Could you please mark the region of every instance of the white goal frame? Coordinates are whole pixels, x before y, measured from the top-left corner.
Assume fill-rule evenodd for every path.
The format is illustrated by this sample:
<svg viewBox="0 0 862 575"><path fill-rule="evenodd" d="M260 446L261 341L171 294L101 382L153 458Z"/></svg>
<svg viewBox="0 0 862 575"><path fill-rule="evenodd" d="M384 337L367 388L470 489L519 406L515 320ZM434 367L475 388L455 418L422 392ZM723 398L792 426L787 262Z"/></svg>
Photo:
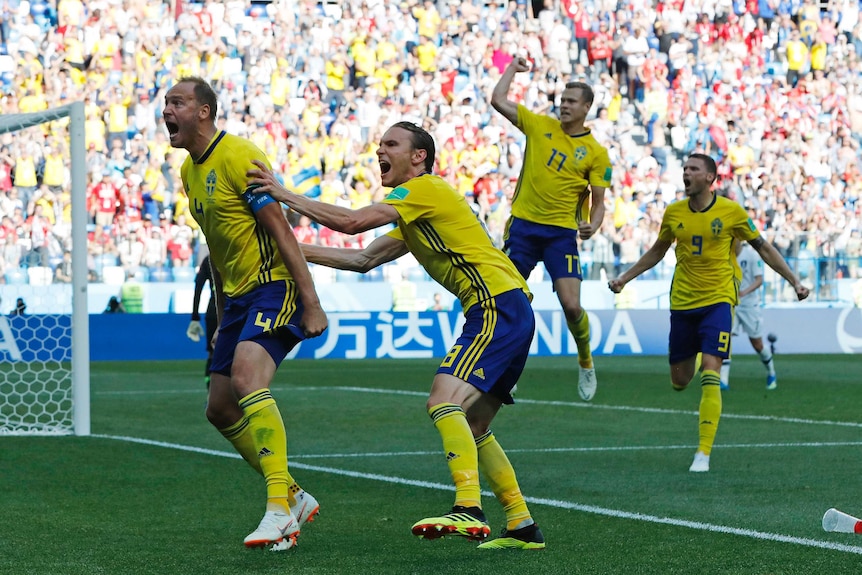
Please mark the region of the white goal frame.
<svg viewBox="0 0 862 575"><path fill-rule="evenodd" d="M63 106L38 112L0 115L0 134L21 130L69 117L70 183L72 230L72 310L71 329L72 431L75 435L86 436L91 434L90 405L90 370L88 296L87 239L86 174L85 125L84 103L79 101ZM41 434L38 430L23 433ZM64 433L60 430L53 433Z"/></svg>

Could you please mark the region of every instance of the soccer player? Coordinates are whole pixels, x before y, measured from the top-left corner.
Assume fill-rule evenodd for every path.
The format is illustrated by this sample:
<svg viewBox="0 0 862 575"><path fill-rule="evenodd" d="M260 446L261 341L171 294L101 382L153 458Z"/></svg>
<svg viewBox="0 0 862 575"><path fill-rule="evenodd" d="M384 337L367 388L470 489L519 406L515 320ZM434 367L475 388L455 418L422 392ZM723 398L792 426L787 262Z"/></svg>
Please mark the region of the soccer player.
<svg viewBox="0 0 862 575"><path fill-rule="evenodd" d="M670 204L663 215L658 238L651 248L629 269L608 284L612 292L619 293L628 282L659 263L675 241L677 262L671 285L669 355L671 382L674 389L680 391L685 389L694 376L697 353L702 353L701 400L699 408L699 446L690 468L690 472L707 472L722 407L719 372L722 360L729 357L733 307L737 302L738 287L737 266L732 246L734 240L747 241L770 267L791 283L800 301L810 294L775 248L763 239L741 206L729 199L717 196L711 187L717 176L716 162L708 155L696 153L690 155L683 167L683 182L687 199Z"/></svg>
<svg viewBox="0 0 862 575"><path fill-rule="evenodd" d="M214 346L206 414L209 421L229 440L246 461L266 479L267 507L259 526L244 539L246 547L267 547L280 551L294 546L302 524L313 519L319 507L313 497L299 488L288 471L286 432L280 412L268 388L275 371L288 352L302 339L319 335L327 328L327 319L321 306L306 262L278 203L265 194L251 194L245 173L252 160L267 162L265 155L248 140L216 130L217 100L212 87L199 77L183 77L166 94L163 115L172 147L186 149L189 153L181 168L181 179L195 217L208 241L219 323Z"/></svg>
<svg viewBox="0 0 862 575"><path fill-rule="evenodd" d="M519 271L526 279L539 261L543 261L552 281L565 315L568 327L577 345L579 367L578 390L583 401L591 401L598 386L591 353L589 319L580 302L582 275L576 238L588 239L600 229L605 214L604 195L611 184L612 170L607 149L598 143L584 123L594 99L594 93L590 86L582 82L569 82L560 96L559 119L536 114L507 97L515 73L530 71L530 65L524 58L516 57L507 67L493 90L490 104L527 136L527 142L522 171L512 200L511 215L504 236L504 250L514 262Z"/></svg>
<svg viewBox="0 0 862 575"><path fill-rule="evenodd" d="M760 294L763 283L763 261L755 250L748 244L741 242L735 242L735 252L738 264L741 270L741 281L739 287L739 301L734 313L732 335L740 334L740 329L746 333L753 348L757 352L767 371L767 377L766 386L767 390L773 390L777 388L777 381L772 351L764 345L762 337L763 327L763 313L760 304ZM729 376L731 364L731 356L722 362L720 374L721 386L722 391L729 389Z"/></svg>
<svg viewBox="0 0 862 575"><path fill-rule="evenodd" d="M209 254L201 262L195 278L195 286L193 298L193 308L189 325L186 332L187 337L197 343L203 334L206 338L207 359L205 365L205 386L209 389L213 346L213 340L218 322L216 310L216 299L213 293L213 285ZM210 297L205 314L205 331L200 322L199 305L204 287L208 281L210 285Z"/></svg>
<svg viewBox="0 0 862 575"><path fill-rule="evenodd" d="M488 426L503 404L514 403L510 393L525 366L535 327L528 286L509 259L496 247L463 196L432 171L435 159L435 145L430 133L409 122L397 122L383 134L377 154L384 186L393 188L383 201L357 210L326 204L286 191L262 161L249 171L250 182L263 192L329 228L352 235L395 222L398 227L377 238L362 250L303 245L303 251L310 262L362 273L411 252L432 278L460 299L466 318L463 331L436 372L426 407L442 439L443 447L456 490L452 512L420 520L412 526L413 535L433 539L451 534L482 541L489 535L489 527L481 505L479 475L480 469L506 512L507 524L500 538L480 544L480 548L542 549L546 546L541 532L533 520L521 493L513 467Z"/></svg>

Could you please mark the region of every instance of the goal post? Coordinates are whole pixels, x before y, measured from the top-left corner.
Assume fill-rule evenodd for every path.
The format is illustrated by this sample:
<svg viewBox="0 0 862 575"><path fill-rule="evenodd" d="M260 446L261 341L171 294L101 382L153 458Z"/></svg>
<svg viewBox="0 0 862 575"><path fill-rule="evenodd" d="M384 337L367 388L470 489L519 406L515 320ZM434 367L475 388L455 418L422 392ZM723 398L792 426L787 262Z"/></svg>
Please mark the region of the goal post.
<svg viewBox="0 0 862 575"><path fill-rule="evenodd" d="M38 112L0 115L0 135L26 130L43 124L68 118L69 179L71 208L72 278L70 294L54 286L41 286L54 305L43 306L41 310L54 308L46 313L35 313L31 316L3 318L0 331L5 343L0 363L6 365L0 372L0 434L73 434L83 436L91 434L88 295L85 121L83 101ZM21 293L37 297L39 288L21 284ZM61 300L71 295L71 315Z"/></svg>

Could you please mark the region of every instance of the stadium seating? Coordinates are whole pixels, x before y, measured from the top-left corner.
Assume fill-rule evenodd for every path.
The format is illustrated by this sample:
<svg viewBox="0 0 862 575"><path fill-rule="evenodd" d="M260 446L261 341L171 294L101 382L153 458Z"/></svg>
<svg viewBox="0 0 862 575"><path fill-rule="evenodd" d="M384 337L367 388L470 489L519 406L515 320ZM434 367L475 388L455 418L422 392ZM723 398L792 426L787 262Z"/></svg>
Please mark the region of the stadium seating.
<svg viewBox="0 0 862 575"><path fill-rule="evenodd" d="M102 282L111 285L122 285L126 279L126 274L125 269L121 266L116 265L103 267L101 275L102 279Z"/></svg>
<svg viewBox="0 0 862 575"><path fill-rule="evenodd" d="M11 285L23 285L27 284L28 280L27 274L20 268L13 268L6 271L5 276L5 280L6 284Z"/></svg>
<svg viewBox="0 0 862 575"><path fill-rule="evenodd" d="M170 268L162 267L160 268L150 268L149 273L149 282L169 282L173 280Z"/></svg>
<svg viewBox="0 0 862 575"><path fill-rule="evenodd" d="M195 281L196 273L194 268L188 267L176 267L171 270L174 282L187 283L192 283Z"/></svg>
<svg viewBox="0 0 862 575"><path fill-rule="evenodd" d="M45 266L28 267L27 270L28 284L36 286L41 286L50 285L53 281L53 272L52 268Z"/></svg>

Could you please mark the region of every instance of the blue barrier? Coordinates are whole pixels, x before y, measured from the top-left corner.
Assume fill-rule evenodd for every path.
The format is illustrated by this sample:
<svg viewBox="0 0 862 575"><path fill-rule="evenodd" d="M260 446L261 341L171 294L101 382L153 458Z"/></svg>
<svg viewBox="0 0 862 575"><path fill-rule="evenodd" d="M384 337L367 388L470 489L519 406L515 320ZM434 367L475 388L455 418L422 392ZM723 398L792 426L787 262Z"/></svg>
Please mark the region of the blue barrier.
<svg viewBox="0 0 862 575"><path fill-rule="evenodd" d="M458 312L358 312L329 313L329 328L322 336L303 342L290 353L292 358L427 358L444 356L461 330L464 317ZM101 314L90 316L90 347L92 361L204 359L206 355L204 342L190 342L185 334L189 319L185 314ZM862 308L811 308L803 304L793 308L764 310L765 331L777 333L779 353L862 353ZM667 353L669 314L666 310L598 310L590 313L592 348L595 356L663 355ZM0 317L0 361L41 361L65 356L71 336L67 316L34 316L22 318ZM536 311L537 328L531 351L531 356L576 355L576 346L567 329L562 311ZM733 342L735 354L748 354L753 352L746 337L734 337ZM66 351L46 353L46 342Z"/></svg>

